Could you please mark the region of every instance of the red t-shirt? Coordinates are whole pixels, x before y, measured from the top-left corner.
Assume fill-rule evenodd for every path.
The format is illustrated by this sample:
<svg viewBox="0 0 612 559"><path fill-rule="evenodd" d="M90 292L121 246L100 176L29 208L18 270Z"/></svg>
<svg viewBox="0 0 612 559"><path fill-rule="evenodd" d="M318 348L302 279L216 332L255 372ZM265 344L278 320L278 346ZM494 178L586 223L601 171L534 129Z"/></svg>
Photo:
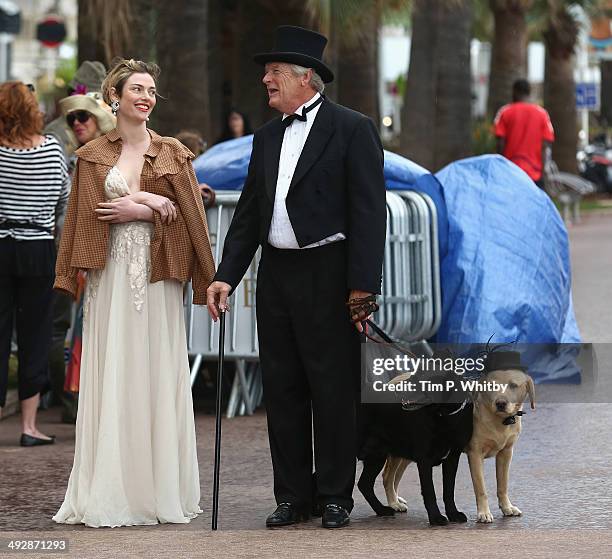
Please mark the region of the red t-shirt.
<svg viewBox="0 0 612 559"><path fill-rule="evenodd" d="M524 102L515 102L504 106L499 110L494 123L494 132L496 136L506 139L503 155L520 167L535 181L539 180L542 175L542 142L554 142L554 130L547 111L538 105Z"/></svg>

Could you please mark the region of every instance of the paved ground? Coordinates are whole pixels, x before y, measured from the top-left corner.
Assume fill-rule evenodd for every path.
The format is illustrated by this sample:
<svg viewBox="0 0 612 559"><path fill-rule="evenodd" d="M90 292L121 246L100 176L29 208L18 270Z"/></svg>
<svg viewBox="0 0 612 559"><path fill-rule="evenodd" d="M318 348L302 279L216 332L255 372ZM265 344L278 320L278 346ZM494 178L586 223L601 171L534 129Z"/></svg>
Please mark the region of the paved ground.
<svg viewBox="0 0 612 559"><path fill-rule="evenodd" d="M400 492L409 500L409 513L386 519L376 518L358 493L350 527L340 531L324 531L317 520L284 530L269 531L262 527L265 516L275 507L271 493L271 471L265 428L265 418L260 412L252 417L225 421L220 521L218 533L210 532L210 503L212 472L213 417L199 412L197 426L204 514L189 525L104 529L58 526L50 520L61 503L71 465L74 440L73 427L62 425L55 410L40 413L43 430L57 434L58 445L26 450L15 445L19 435L18 417L0 422L0 538L23 537L68 538L72 557L383 557L400 553L412 557L470 557L484 553L538 558L612 556L612 520L611 511L612 481L612 404L560 404L544 403L524 418L524 430L512 466L511 500L524 511L524 517L505 519L498 513L494 499L494 462L487 461L486 476L496 522L488 526L474 523L475 505L466 461L463 457L457 479L457 504L471 519L466 525L430 529L420 497L415 467L408 470ZM575 309L585 341L612 342L612 217L594 217L571 229ZM609 377L606 354L612 358L611 346L598 346L601 380Z"/></svg>

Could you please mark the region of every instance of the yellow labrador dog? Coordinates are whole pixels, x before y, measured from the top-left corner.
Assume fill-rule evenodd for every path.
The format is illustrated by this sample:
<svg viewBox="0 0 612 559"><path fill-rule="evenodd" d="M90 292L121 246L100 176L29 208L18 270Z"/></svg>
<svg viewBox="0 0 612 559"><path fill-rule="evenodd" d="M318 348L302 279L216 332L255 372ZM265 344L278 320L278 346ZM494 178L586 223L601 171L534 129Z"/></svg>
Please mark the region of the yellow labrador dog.
<svg viewBox="0 0 612 559"><path fill-rule="evenodd" d="M500 351L490 353L487 359L486 374L480 381L487 384L488 389L476 393L474 398L473 425L472 437L466 449L477 505L477 522L490 523L494 520L489 507L484 478L484 458L496 457L497 494L499 507L504 516L521 516L521 510L512 504L508 495L509 472L514 446L520 436L523 401L529 396L531 404L531 409L535 409L535 393L534 382L520 362L520 353L511 351Z"/></svg>

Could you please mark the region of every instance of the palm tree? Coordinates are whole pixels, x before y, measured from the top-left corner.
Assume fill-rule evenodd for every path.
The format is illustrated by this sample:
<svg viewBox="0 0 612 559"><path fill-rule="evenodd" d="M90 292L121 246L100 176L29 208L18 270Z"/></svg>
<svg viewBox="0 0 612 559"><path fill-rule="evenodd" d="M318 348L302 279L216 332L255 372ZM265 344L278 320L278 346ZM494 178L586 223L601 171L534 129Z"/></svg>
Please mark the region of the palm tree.
<svg viewBox="0 0 612 559"><path fill-rule="evenodd" d="M339 102L371 117L376 125L380 126L379 87L379 29L381 24L382 10L382 0L369 0L361 9L354 12L353 22L346 22L346 26L351 25L360 32L352 34L347 33L345 25L342 33L335 33L339 39L338 48L337 70L339 78L337 89Z"/></svg>
<svg viewBox="0 0 612 559"><path fill-rule="evenodd" d="M592 16L599 16L605 13L609 0L539 0L538 7L546 10L546 27L542 34L546 47L546 58L544 100L555 128L556 138L553 148L553 157L561 169L568 172L576 172L577 120L575 105L575 85L573 75L575 52L577 46L580 28L579 17L581 7ZM604 102L604 86L602 82L602 102Z"/></svg>
<svg viewBox="0 0 612 559"><path fill-rule="evenodd" d="M454 0L446 2L432 2L428 0L415 0L412 18L412 40L406 90L404 97L400 143L400 151L411 159L433 171L437 170L452 161L469 155L471 142L471 95L470 44L472 17L472 0Z"/></svg>
<svg viewBox="0 0 612 559"><path fill-rule="evenodd" d="M580 26L574 8L578 3L589 6L594 4L593 0L585 0L578 2L571 0L545 0L546 16L545 28L542 34L546 48L544 95L544 104L550 115L555 131L555 141L553 145L553 158L562 171L577 173L576 153L578 136L574 73L575 63L575 52L579 38Z"/></svg>
<svg viewBox="0 0 612 559"><path fill-rule="evenodd" d="M601 104L600 113L605 126L608 127L612 127L612 60L602 60L600 61L601 83L601 89L600 94Z"/></svg>
<svg viewBox="0 0 612 559"><path fill-rule="evenodd" d="M335 81L326 88L327 94L342 104L370 116L378 127L380 122L379 67L379 31L384 19L395 18L404 14L410 9L411 0L308 0L307 5L319 28L330 39L326 51L326 59L335 72Z"/></svg>
<svg viewBox="0 0 612 559"><path fill-rule="evenodd" d="M209 136L205 139L210 146L221 135L223 128L223 120L225 101L226 86L224 69L229 65L226 59L228 50L223 38L228 35L227 28L230 19L226 17L225 7L226 3L221 0L209 0L208 29L208 54L209 98L210 121L209 126Z"/></svg>
<svg viewBox="0 0 612 559"><path fill-rule="evenodd" d="M127 45L126 57L133 58L137 60L151 61L156 58L155 38L157 22L157 13L155 5L151 0L130 0L130 7L129 39Z"/></svg>
<svg viewBox="0 0 612 559"><path fill-rule="evenodd" d="M488 111L489 115L495 115L501 106L511 101L512 84L516 80L527 76L527 49L528 39L526 14L533 4L533 0L489 0L489 5L494 17L494 35L492 45L492 51L489 84Z"/></svg>
<svg viewBox="0 0 612 559"><path fill-rule="evenodd" d="M98 20L97 15L94 10L92 0L79 0L78 5L77 30L77 51L78 65L87 60L106 62L103 44L98 37Z"/></svg>
<svg viewBox="0 0 612 559"><path fill-rule="evenodd" d="M274 42L274 32L277 26L285 24L312 27L312 17L307 9L303 0L236 0L236 7L233 13L234 20L232 26L233 58L231 65L229 79L231 83L231 98L232 104L247 114L254 126L259 126L276 114L269 108L261 81L263 74L263 69L252 61L254 53L270 51Z"/></svg>
<svg viewBox="0 0 612 559"><path fill-rule="evenodd" d="M601 102L600 113L602 124L607 127L612 127L612 60L601 57L599 65L600 65L601 84L600 97ZM595 2L595 6L587 6L591 21L592 26L591 33L593 37L601 38L605 38L609 37L612 17L612 0L600 0L599 2Z"/></svg>
<svg viewBox="0 0 612 559"><path fill-rule="evenodd" d="M150 0L78 0L78 58L79 64L85 60L98 60L108 66L114 57L118 56L143 60L152 60L155 56L154 32L156 11L154 3Z"/></svg>
<svg viewBox="0 0 612 559"><path fill-rule="evenodd" d="M158 129L161 134L173 135L183 128L194 129L201 133L205 138L209 138L209 126L210 120L208 74L208 0L176 0L169 2L165 0L157 0L157 26L156 33L157 61L162 70L158 86L160 92L166 99L159 100L156 111Z"/></svg>
<svg viewBox="0 0 612 559"><path fill-rule="evenodd" d="M142 55L152 54L146 50L152 43L153 7L151 1L143 0L78 0L78 55L79 63L85 60L99 60L108 66L115 56L146 58Z"/></svg>
<svg viewBox="0 0 612 559"><path fill-rule="evenodd" d="M390 8L397 8L382 0L310 0L307 7L318 21L320 30L330 39L326 51L326 59L335 72L335 81L327 90L328 94L336 98L338 102L371 117L378 127L379 122L379 32L383 11Z"/></svg>

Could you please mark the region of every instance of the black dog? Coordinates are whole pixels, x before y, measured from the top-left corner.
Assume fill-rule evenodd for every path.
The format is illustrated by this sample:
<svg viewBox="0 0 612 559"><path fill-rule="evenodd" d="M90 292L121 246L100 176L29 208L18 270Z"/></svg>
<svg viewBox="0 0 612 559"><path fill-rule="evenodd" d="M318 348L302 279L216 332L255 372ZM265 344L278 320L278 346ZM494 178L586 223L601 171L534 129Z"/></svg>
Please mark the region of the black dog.
<svg viewBox="0 0 612 559"><path fill-rule="evenodd" d="M358 482L358 488L378 516L392 516L395 512L393 508L383 505L374 493L374 483L389 456L403 458L417 463L422 495L431 525L445 525L449 522L467 522L467 516L456 508L454 496L455 481L460 455L472 437L473 407L472 403L433 403L414 410L407 410L400 404L391 403L387 404L361 404L362 420L367 423L358 456L363 462L363 471ZM443 469L443 498L447 518L442 514L438 507L432 476L434 467L441 464Z"/></svg>

